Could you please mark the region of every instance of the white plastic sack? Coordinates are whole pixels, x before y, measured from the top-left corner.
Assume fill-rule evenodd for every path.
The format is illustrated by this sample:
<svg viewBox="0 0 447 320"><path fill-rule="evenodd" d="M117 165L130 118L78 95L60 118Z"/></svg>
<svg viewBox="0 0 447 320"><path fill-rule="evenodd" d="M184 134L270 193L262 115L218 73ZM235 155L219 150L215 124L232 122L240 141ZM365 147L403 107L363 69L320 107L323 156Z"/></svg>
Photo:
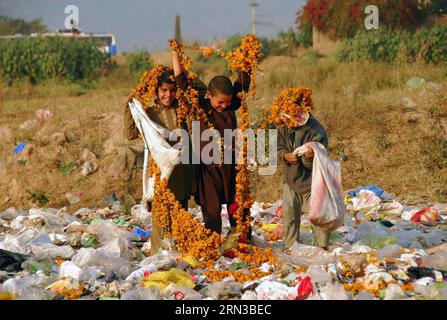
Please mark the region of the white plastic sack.
<svg viewBox="0 0 447 320"><path fill-rule="evenodd" d="M308 150L313 149L314 153L310 205L308 214L308 218L311 223L323 229L331 231L343 225L344 221L345 205L344 207L340 167L339 163L329 158L328 154L324 146L317 142L309 142L296 149L293 153L299 156L304 155Z"/></svg>
<svg viewBox="0 0 447 320"><path fill-rule="evenodd" d="M143 184L143 194L142 203L152 200L154 189L154 178L147 175L147 168L149 153L161 171L161 179L169 178L174 168L180 161L180 151L170 146L166 141L163 135L163 133L166 129L152 121L145 112L141 104L138 100L134 99L129 105L132 116L145 144L144 153Z"/></svg>

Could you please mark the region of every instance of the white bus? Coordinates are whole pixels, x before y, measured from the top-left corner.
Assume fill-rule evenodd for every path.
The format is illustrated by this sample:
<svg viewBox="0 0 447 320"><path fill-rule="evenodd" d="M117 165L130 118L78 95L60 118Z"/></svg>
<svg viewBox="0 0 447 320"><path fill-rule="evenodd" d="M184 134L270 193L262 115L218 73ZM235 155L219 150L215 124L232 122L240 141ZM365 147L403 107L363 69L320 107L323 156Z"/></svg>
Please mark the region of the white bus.
<svg viewBox="0 0 447 320"><path fill-rule="evenodd" d="M30 35L21 35L21 34L6 36L0 36L0 40L3 39L16 39L30 37L54 37L56 36L70 38L81 40L93 40L99 42L99 47L100 51L109 56L116 56L116 42L115 38L113 34L89 33L85 33L81 32L76 29L71 30L59 30L53 33L39 33L41 34L34 33Z"/></svg>

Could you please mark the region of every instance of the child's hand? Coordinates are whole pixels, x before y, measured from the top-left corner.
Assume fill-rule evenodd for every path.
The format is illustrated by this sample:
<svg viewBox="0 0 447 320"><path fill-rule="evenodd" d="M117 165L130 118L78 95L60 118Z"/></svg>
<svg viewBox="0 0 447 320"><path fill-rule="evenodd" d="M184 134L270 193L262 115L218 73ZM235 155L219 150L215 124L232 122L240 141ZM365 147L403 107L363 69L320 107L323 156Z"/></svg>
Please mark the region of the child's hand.
<svg viewBox="0 0 447 320"><path fill-rule="evenodd" d="M314 152L312 148L310 148L310 150L305 153L305 158L309 160L310 159L314 157Z"/></svg>
<svg viewBox="0 0 447 320"><path fill-rule="evenodd" d="M284 156L285 161L291 164L297 164L298 162L298 157L293 155L292 153L285 153Z"/></svg>

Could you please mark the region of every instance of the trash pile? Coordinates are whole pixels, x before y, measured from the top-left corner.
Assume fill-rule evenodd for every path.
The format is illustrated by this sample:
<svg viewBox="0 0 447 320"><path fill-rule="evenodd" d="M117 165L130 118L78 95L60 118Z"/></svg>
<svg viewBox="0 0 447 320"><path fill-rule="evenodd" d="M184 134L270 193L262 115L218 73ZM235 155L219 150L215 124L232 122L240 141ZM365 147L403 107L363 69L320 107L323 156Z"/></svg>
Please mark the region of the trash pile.
<svg viewBox="0 0 447 320"><path fill-rule="evenodd" d="M224 299L261 300L271 299L294 300L318 300L337 299L341 300L404 299L447 299L447 204L432 204L408 203L374 185L347 191L344 199L346 207L345 223L331 234L331 245L327 251L314 245L311 224L303 216L300 234L300 243L295 243L290 250L284 250L281 203L255 203L251 209L253 234L252 245L262 249L271 248L279 265L264 262L258 270L269 275L254 280L242 281L230 275L219 281L213 281L205 275L207 271L195 257L179 253L171 239L163 240L163 249L157 255L149 256L151 229L151 218L141 205L134 206L128 215L123 214L118 198L111 202L109 207L95 210L83 208L71 214L65 209L45 209L33 208L27 211L10 208L0 213L0 299L54 299L113 300L158 299L175 300L198 299ZM237 271L249 275L252 271L246 261L223 254L215 263L214 270ZM223 233L230 247L235 233L231 230L227 211L223 210ZM201 209L189 208L191 214L201 221Z"/></svg>

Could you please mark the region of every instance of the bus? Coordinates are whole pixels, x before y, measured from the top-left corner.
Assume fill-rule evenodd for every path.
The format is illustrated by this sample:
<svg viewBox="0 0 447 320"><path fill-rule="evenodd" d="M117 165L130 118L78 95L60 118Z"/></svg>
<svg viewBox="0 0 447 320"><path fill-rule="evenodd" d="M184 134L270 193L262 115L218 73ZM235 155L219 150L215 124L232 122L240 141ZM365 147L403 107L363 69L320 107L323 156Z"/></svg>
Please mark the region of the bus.
<svg viewBox="0 0 447 320"><path fill-rule="evenodd" d="M23 35L19 34L6 36L0 36L0 40L3 39L17 39L29 37L54 37L56 36L70 38L80 40L92 40L99 43L99 50L103 53L108 56L116 56L116 42L115 38L113 34L105 33L84 33L77 29L72 29L68 30L57 30L57 32L51 33L33 33L30 35Z"/></svg>

